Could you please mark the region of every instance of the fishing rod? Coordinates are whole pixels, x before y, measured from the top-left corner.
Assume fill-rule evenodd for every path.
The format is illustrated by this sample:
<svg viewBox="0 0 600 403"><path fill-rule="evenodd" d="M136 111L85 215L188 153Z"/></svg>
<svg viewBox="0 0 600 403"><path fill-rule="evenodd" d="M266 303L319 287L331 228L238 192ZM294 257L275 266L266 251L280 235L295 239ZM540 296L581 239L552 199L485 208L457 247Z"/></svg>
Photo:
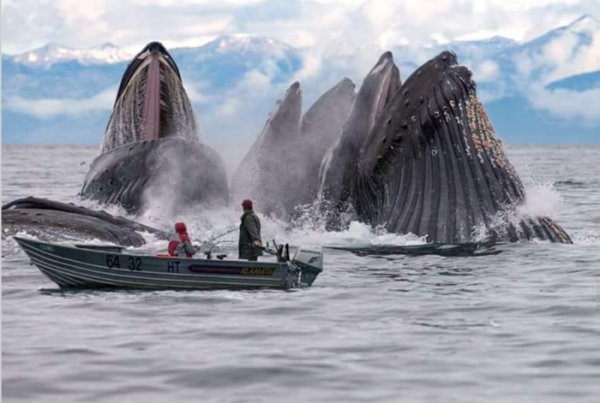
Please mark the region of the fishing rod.
<svg viewBox="0 0 600 403"><path fill-rule="evenodd" d="M218 239L234 231L239 228L237 226L233 226L225 232L219 235L213 237L206 241L206 243L210 243L217 239Z"/></svg>
<svg viewBox="0 0 600 403"><path fill-rule="evenodd" d="M205 254L207 259L211 259L212 255L212 251L214 247L218 245L221 242L213 242L216 240L236 230L238 226L233 227L227 231L208 240L206 243L213 243L207 251L203 253ZM218 258L222 260L226 255L217 255Z"/></svg>

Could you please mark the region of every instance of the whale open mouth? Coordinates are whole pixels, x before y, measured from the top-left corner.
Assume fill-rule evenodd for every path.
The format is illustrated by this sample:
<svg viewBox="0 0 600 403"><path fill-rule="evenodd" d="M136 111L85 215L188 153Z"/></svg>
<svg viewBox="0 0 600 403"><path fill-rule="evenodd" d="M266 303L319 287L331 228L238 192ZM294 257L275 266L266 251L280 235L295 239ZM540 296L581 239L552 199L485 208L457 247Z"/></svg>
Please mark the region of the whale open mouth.
<svg viewBox="0 0 600 403"><path fill-rule="evenodd" d="M105 204L119 204L132 214L158 205L163 215L191 205L226 204L228 195L227 178L222 160L211 148L201 142L198 126L192 106L183 86L178 68L170 54L159 42L152 42L134 57L125 70L106 131L101 152L92 163L84 181L80 195Z"/></svg>
<svg viewBox="0 0 600 403"><path fill-rule="evenodd" d="M160 134L160 121L161 109L166 109L166 104L161 102L161 68L159 58L155 55L150 55L151 60L147 67L145 88L142 124L144 138L147 140L153 140L159 138Z"/></svg>
<svg viewBox="0 0 600 403"><path fill-rule="evenodd" d="M172 58L163 46L157 42L153 42L145 47L133 60L129 65L122 79L115 103L114 109L108 124L102 152L133 142L142 141L150 141L171 136L180 136L184 137L197 136L197 127L190 102L183 88L179 71Z"/></svg>

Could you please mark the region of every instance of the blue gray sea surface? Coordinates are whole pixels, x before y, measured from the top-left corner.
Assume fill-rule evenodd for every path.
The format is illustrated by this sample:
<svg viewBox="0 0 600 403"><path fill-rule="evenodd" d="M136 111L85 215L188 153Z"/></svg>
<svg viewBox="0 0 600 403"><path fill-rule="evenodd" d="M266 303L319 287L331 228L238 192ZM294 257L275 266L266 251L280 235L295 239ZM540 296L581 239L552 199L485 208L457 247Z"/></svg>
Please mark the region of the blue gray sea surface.
<svg viewBox="0 0 600 403"><path fill-rule="evenodd" d="M575 245L524 243L504 246L500 255L468 258L383 256L361 257L326 249L324 271L312 288L292 291L113 291L62 292L33 266L11 238L2 240L2 395L6 402L138 402L253 401L560 402L598 402L600 398L600 146L508 146L506 152L528 186L528 211L550 214L574 237ZM69 146L4 146L2 150L2 202L30 195L80 203L75 196L99 147ZM287 232L265 218L265 237L276 236L294 243L351 245L396 242L410 239L372 231L356 222L347 232L333 233L307 229ZM238 222L238 207L216 212L193 211L186 216L192 237L202 237ZM222 245L233 253L235 235ZM165 247L150 240L149 248ZM151 215L142 219L151 224L156 218Z"/></svg>

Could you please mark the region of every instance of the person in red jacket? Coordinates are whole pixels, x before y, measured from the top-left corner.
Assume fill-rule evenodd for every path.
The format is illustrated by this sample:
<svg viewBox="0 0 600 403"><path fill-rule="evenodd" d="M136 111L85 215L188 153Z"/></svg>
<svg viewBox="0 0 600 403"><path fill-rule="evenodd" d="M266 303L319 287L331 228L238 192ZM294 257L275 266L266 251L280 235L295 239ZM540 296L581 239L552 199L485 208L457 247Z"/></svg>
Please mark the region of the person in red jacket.
<svg viewBox="0 0 600 403"><path fill-rule="evenodd" d="M168 252L169 256L185 256L190 258L197 252L197 248L193 246L189 237L185 223L181 222L175 223L175 234L170 238L168 248Z"/></svg>

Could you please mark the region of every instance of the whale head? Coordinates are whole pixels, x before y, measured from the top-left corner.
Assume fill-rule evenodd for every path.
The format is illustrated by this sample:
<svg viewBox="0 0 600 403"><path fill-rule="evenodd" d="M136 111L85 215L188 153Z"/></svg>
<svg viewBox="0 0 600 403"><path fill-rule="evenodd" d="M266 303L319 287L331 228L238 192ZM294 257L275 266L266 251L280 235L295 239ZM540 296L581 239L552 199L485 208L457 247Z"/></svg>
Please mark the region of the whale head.
<svg viewBox="0 0 600 403"><path fill-rule="evenodd" d="M149 141L172 136L177 136L187 138L199 138L198 126L194 116L190 101L184 89L178 67L169 53L160 42L151 42L138 53L129 64L122 78L117 94L112 114L107 126L102 147L102 152L127 144L138 141Z"/></svg>
<svg viewBox="0 0 600 403"><path fill-rule="evenodd" d="M111 117L108 123L100 155L93 162L83 184L81 197L93 199L105 204L117 204L132 212L138 212L157 207L162 212L168 211L175 212L185 207L200 204L227 202L228 188L223 162L216 152L201 142L197 121L190 101L183 86L179 70L175 62L163 45L153 41L143 48L128 65L120 83Z"/></svg>

